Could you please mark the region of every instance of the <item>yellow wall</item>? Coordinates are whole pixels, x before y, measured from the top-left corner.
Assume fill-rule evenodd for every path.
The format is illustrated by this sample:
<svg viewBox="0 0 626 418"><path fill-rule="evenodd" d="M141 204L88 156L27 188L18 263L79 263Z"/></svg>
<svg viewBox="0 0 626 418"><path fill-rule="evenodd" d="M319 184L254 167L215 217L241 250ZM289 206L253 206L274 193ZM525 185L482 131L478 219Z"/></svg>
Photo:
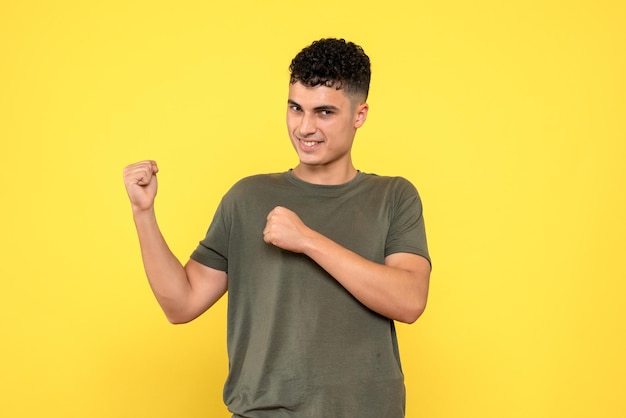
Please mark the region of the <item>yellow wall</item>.
<svg viewBox="0 0 626 418"><path fill-rule="evenodd" d="M369 120L358 136L354 159L361 170L410 178L422 192L434 267L429 308L416 325L399 327L408 391L408 418L626 417L626 317L622 304L626 291L626 82L626 7L623 2L598 0L384 2L376 6L353 0L325 3L282 1L143 1L4 1L0 6L0 322L0 417L228 417L220 397L226 371L224 302L191 325L170 326L157 307L144 278L129 208L121 179L122 166L143 158L157 159L161 168L157 215L175 254L185 260L205 231L219 198L235 180L251 173L285 170L297 163L283 127L290 57L312 40L324 36L342 36L361 43L374 61Z"/></svg>

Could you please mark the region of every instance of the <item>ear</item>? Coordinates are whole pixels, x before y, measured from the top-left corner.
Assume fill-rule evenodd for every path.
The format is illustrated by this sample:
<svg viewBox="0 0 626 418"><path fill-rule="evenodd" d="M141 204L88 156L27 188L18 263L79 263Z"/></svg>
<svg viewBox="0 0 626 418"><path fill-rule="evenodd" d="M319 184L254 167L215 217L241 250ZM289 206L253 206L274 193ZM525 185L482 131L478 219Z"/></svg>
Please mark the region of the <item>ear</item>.
<svg viewBox="0 0 626 418"><path fill-rule="evenodd" d="M354 125L355 129L357 129L361 127L365 122L366 121L369 107L367 103L363 102L364 103L359 104L355 110L355 120Z"/></svg>

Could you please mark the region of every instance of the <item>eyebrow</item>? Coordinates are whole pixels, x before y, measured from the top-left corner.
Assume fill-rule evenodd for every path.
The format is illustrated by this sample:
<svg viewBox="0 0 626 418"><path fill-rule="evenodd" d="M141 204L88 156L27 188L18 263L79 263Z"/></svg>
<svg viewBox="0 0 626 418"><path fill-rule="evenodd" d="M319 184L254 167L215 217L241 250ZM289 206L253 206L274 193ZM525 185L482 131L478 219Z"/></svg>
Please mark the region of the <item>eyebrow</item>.
<svg viewBox="0 0 626 418"><path fill-rule="evenodd" d="M315 111L319 111L328 110L337 111L340 109L339 108L333 105L320 105L322 106L318 106L313 109ZM302 108L302 106L293 100L292 99L288 99L288 104Z"/></svg>

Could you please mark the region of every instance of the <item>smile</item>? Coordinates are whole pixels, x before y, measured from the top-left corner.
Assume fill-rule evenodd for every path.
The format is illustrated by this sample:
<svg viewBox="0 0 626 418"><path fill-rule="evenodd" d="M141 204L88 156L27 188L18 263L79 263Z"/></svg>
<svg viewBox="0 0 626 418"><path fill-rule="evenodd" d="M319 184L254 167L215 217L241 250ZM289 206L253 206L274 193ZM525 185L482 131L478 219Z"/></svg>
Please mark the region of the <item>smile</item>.
<svg viewBox="0 0 626 418"><path fill-rule="evenodd" d="M315 147L324 142L325 141L319 140L307 140L299 138L298 139L298 140L303 148L304 149L310 149Z"/></svg>

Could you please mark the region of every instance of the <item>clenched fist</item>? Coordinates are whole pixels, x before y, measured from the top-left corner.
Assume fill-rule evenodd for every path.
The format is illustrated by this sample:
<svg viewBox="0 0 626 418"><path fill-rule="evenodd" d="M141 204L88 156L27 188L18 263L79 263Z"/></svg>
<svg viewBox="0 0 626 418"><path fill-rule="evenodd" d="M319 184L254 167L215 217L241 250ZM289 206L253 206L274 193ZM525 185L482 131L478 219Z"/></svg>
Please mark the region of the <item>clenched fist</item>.
<svg viewBox="0 0 626 418"><path fill-rule="evenodd" d="M157 193L157 179L156 175L159 170L155 161L145 160L128 166L124 168L123 174L125 186L134 211L146 211L153 207L155 198Z"/></svg>
<svg viewBox="0 0 626 418"><path fill-rule="evenodd" d="M312 232L301 220L296 213L286 208L278 206L271 211L268 215L266 225L263 231L263 237L265 242L286 250L299 253L305 252L307 240Z"/></svg>

